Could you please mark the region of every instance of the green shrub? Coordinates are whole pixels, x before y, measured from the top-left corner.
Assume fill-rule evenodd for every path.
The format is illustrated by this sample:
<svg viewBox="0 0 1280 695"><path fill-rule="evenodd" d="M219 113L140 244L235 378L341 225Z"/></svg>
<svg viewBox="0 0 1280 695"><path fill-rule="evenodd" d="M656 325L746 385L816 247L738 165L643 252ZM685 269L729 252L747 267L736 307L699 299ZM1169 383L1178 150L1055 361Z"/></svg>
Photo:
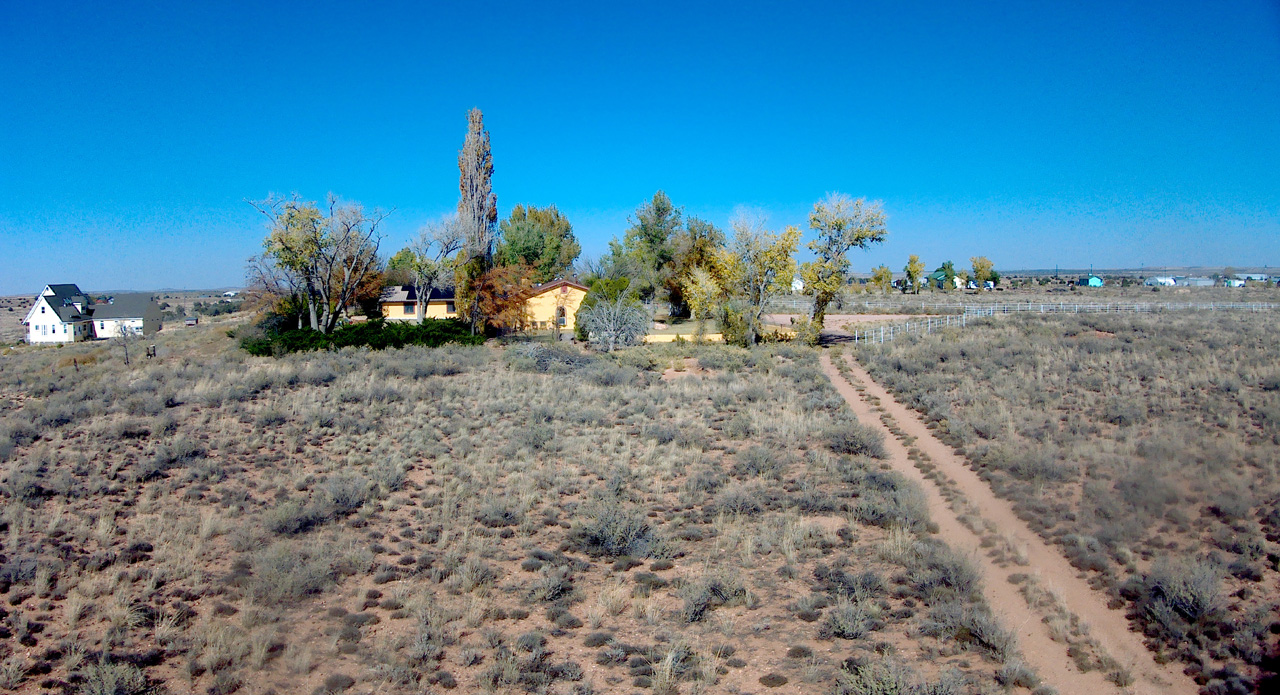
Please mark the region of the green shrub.
<svg viewBox="0 0 1280 695"><path fill-rule="evenodd" d="M681 618L688 623L698 622L704 619L710 610L725 605L740 604L748 600L749 596L746 589L736 577L726 576L713 576L691 581L683 585L680 590L680 596L683 600Z"/></svg>
<svg viewBox="0 0 1280 695"><path fill-rule="evenodd" d="M240 343L242 349L251 354L259 356L278 356L289 353L336 349L347 347L366 347L376 350L409 346L439 347L449 343L475 346L484 342L484 336L471 334L469 325L457 319L427 319L421 324L377 320L337 327L333 332L326 334L308 329L295 329L257 335L242 336Z"/></svg>
<svg viewBox="0 0 1280 695"><path fill-rule="evenodd" d="M850 422L831 429L827 433L827 437L830 448L836 453L856 456L861 455L869 456L873 458L882 459L886 457L883 435L875 430L855 422Z"/></svg>
<svg viewBox="0 0 1280 695"><path fill-rule="evenodd" d="M575 533L580 546L589 553L611 557L631 556L636 557L662 557L668 552L665 543L656 535L642 510L625 508L618 500L598 500L584 505L583 514L585 519Z"/></svg>
<svg viewBox="0 0 1280 695"><path fill-rule="evenodd" d="M1013 633L1002 628L986 608L977 604L958 601L950 601L936 606L929 612L927 618L920 628L922 634L955 641L963 645L975 647L1002 663L1016 655L1016 638Z"/></svg>
<svg viewBox="0 0 1280 695"><path fill-rule="evenodd" d="M256 554L252 561L253 572L252 581L249 587L249 595L256 604L263 605L294 602L327 589L333 583L333 574L328 562L324 558L284 543L276 543Z"/></svg>
<svg viewBox="0 0 1280 695"><path fill-rule="evenodd" d="M129 664L104 662L87 666L80 672L84 679L80 690L87 695L135 695L145 692L148 687L146 676L138 667Z"/></svg>

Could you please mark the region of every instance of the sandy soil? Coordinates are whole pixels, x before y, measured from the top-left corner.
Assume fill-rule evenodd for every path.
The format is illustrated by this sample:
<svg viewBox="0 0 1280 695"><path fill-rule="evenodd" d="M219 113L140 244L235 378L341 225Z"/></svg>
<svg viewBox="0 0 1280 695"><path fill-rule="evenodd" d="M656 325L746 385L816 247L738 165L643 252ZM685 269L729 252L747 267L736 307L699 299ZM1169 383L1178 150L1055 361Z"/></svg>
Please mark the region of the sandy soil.
<svg viewBox="0 0 1280 695"><path fill-rule="evenodd" d="M827 352L820 357L824 371L861 420L883 432L892 465L902 474L918 482L927 494L931 518L939 525L941 537L952 547L970 553L984 575L984 596L1004 625L1017 632L1025 661L1037 670L1043 680L1063 693L1196 694L1197 686L1174 665L1158 665L1139 634L1131 631L1122 611L1107 609L1105 598L1090 588L1084 578L1015 515L1010 504L998 498L952 449L936 438L915 412L899 404L854 361L848 363L852 375L865 386L867 396L879 399L879 403L907 435L915 438L914 446L929 456L942 472L953 481L968 501L981 509L982 517L1016 539L1029 561L1028 567L1002 567L980 550L981 537L962 524L934 482L926 478L909 460L906 446L889 432L870 403L842 378ZM1127 688L1118 688L1098 671L1080 672L1067 653L1067 645L1052 640L1038 613L1029 607L1009 577L1016 573L1033 574L1046 587L1054 590L1069 609L1090 625L1092 635L1112 657L1131 672L1135 682Z"/></svg>

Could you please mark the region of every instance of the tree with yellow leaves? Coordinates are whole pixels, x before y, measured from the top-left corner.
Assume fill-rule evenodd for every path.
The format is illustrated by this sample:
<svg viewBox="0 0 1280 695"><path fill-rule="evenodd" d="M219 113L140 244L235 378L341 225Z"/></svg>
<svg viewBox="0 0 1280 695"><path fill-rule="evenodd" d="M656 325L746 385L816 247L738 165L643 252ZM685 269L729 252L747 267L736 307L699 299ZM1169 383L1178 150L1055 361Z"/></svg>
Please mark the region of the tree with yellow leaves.
<svg viewBox="0 0 1280 695"><path fill-rule="evenodd" d="M381 239L380 225L387 214L377 209L367 213L359 203L342 201L332 193L327 198L327 211L295 194L289 197L271 196L261 201L248 201L268 219L269 234L264 241L264 253L251 261L250 274L257 278L273 277L277 286L287 286L290 293L303 305L311 328L322 333L329 333L335 328L344 309L357 301L359 293L369 275L379 272L378 250Z"/></svg>
<svg viewBox="0 0 1280 695"><path fill-rule="evenodd" d="M887 294L892 286L892 270L887 266L883 264L873 269L872 277L870 283L871 286L879 289L883 294Z"/></svg>
<svg viewBox="0 0 1280 695"><path fill-rule="evenodd" d="M726 312L727 324L741 324L721 326L725 330L732 333L736 327L741 333L740 341L749 346L758 343L765 304L772 298L789 291L796 269L795 256L801 234L798 228L789 225L782 233L767 231L761 222L739 217L733 221L734 237L732 246L722 254L720 286L730 292L740 303L740 310Z"/></svg>
<svg viewBox="0 0 1280 695"><path fill-rule="evenodd" d="M985 256L970 257L972 268L972 277L980 290L984 285L992 276L993 263Z"/></svg>
<svg viewBox="0 0 1280 695"><path fill-rule="evenodd" d="M926 267L917 254L911 254L904 270L907 286L911 289L914 294L919 294L923 271Z"/></svg>
<svg viewBox="0 0 1280 695"><path fill-rule="evenodd" d="M886 218L881 201L868 202L865 198L853 199L843 193L829 193L826 198L815 203L809 219L811 228L818 236L808 247L816 254L815 260L801 265L801 277L805 284L804 293L815 298L810 319L820 329L823 324L827 307L847 285L850 266L846 253L853 248L866 248L870 245L883 242L887 235Z"/></svg>

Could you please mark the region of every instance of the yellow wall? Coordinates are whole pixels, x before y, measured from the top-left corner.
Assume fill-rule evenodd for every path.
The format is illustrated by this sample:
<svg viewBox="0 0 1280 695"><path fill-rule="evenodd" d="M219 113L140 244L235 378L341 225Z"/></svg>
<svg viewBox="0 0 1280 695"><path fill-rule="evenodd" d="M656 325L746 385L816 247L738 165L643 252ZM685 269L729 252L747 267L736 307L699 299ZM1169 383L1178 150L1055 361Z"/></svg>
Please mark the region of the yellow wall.
<svg viewBox="0 0 1280 695"><path fill-rule="evenodd" d="M415 304L411 302L382 302L381 309L385 320L410 321L416 319ZM456 318L456 311L448 310L454 304L453 300L433 300L428 303L425 314L426 318L438 319L443 318Z"/></svg>
<svg viewBox="0 0 1280 695"><path fill-rule="evenodd" d="M644 337L643 342L648 343L662 343L675 342L678 337L688 342L694 342L696 337L692 334L649 334ZM708 333L703 336L704 342L723 342L723 336L719 333Z"/></svg>
<svg viewBox="0 0 1280 695"><path fill-rule="evenodd" d="M531 329L549 329L554 327L557 306L564 306L565 322L562 328L569 331L575 329L574 317L586 294L582 289L569 285L564 285L550 289L527 300L526 305L527 316Z"/></svg>

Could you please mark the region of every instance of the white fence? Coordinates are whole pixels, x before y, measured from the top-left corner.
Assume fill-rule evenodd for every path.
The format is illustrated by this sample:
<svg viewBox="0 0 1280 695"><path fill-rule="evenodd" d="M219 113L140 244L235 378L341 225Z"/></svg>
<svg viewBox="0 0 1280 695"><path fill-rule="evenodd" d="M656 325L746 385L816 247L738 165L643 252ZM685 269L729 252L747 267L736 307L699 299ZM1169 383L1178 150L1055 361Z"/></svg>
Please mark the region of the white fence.
<svg viewBox="0 0 1280 695"><path fill-rule="evenodd" d="M855 343L859 342L870 343L882 343L893 340L899 336L910 333L930 333L935 329L955 326L960 327L967 325L968 314L929 317L900 323L871 327L849 331Z"/></svg>
<svg viewBox="0 0 1280 695"><path fill-rule="evenodd" d="M855 343L882 343L910 333L931 333L934 329L954 326L965 327L969 317L977 317L1016 313L1062 314L1097 313L1143 313L1186 310L1219 311L1219 310L1260 312L1280 309L1280 303L1254 302L1244 303L1211 302L1197 303L1187 302L1131 303L1032 303L976 305L947 305L963 311L958 315L943 315L849 331Z"/></svg>
<svg viewBox="0 0 1280 695"><path fill-rule="evenodd" d="M1105 303L1060 303L1034 303L971 305L957 305L967 314L988 316L997 314L1022 313L1113 313L1170 311L1183 310L1223 310L1260 312L1280 309L1280 303L1256 302L1243 303L1235 302L1131 302Z"/></svg>

